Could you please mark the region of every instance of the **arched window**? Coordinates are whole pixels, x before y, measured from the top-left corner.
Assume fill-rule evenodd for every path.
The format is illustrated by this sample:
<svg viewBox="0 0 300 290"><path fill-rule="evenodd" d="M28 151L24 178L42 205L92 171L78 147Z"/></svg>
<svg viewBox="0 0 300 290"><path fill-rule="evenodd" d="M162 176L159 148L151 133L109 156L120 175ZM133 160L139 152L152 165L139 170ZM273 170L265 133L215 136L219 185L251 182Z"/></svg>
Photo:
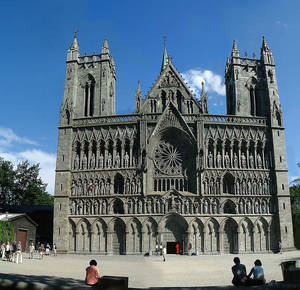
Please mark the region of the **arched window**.
<svg viewBox="0 0 300 290"><path fill-rule="evenodd" d="M177 107L179 112L182 112L182 96L180 92L181 91L177 91L176 95L177 103Z"/></svg>
<svg viewBox="0 0 300 290"><path fill-rule="evenodd" d="M121 200L118 199L114 201L113 210L114 214L124 214L124 210L123 203Z"/></svg>
<svg viewBox="0 0 300 290"><path fill-rule="evenodd" d="M236 207L234 203L232 201L228 200L224 205L223 210L224 213L229 214L236 214Z"/></svg>
<svg viewBox="0 0 300 290"><path fill-rule="evenodd" d="M94 112L94 106L95 82L94 78L90 75L88 75L88 79L85 85L85 89L84 106L84 117L93 116Z"/></svg>
<svg viewBox="0 0 300 290"><path fill-rule="evenodd" d="M166 92L164 91L162 91L161 94L162 107L162 111L164 111L166 107Z"/></svg>
<svg viewBox="0 0 300 290"><path fill-rule="evenodd" d="M234 178L230 173L226 173L224 177L223 178L223 193L232 194L234 194Z"/></svg>
<svg viewBox="0 0 300 290"><path fill-rule="evenodd" d="M123 194L124 192L124 179L122 175L118 173L115 175L114 182L114 192L117 194Z"/></svg>

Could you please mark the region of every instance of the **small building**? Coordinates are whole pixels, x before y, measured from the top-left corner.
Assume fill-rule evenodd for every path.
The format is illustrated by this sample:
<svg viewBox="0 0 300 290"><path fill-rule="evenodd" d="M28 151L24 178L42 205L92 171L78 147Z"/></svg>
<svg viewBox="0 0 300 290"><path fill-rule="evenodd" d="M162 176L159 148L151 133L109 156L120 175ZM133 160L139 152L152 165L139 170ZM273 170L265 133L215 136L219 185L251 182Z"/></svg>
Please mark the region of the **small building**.
<svg viewBox="0 0 300 290"><path fill-rule="evenodd" d="M14 238L17 242L21 240L22 247L22 251L24 251L28 249L30 242L34 242L35 244L37 223L32 220L31 218L24 213L7 213L3 214L4 213L0 214L0 221L10 221L14 229Z"/></svg>

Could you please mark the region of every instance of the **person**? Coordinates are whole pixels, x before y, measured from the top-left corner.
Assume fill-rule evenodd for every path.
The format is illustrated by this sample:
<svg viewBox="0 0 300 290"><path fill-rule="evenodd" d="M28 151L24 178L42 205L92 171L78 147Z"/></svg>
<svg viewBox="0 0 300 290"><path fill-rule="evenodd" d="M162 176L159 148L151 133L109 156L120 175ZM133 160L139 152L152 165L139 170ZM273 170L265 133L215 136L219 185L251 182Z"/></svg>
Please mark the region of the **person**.
<svg viewBox="0 0 300 290"><path fill-rule="evenodd" d="M29 247L29 259L33 259L35 248L34 244L32 241Z"/></svg>
<svg viewBox="0 0 300 290"><path fill-rule="evenodd" d="M158 246L157 242L155 247L156 249L156 255L158 255L159 244Z"/></svg>
<svg viewBox="0 0 300 290"><path fill-rule="evenodd" d="M166 255L167 253L165 245L164 245L162 250L163 262L167 261L166 260Z"/></svg>
<svg viewBox="0 0 300 290"><path fill-rule="evenodd" d="M258 258L254 263L255 266L252 268L250 272L247 276L247 280L246 284L247 286L264 285L265 283L264 272L261 261ZM253 278L251 278L251 276L253 273Z"/></svg>
<svg viewBox="0 0 300 290"><path fill-rule="evenodd" d="M159 247L160 249L160 255L162 255L162 251L163 247L161 243Z"/></svg>
<svg viewBox="0 0 300 290"><path fill-rule="evenodd" d="M40 242L38 248L40 256L40 260L43 260L44 250L44 245L41 243Z"/></svg>
<svg viewBox="0 0 300 290"><path fill-rule="evenodd" d="M176 255L180 254L179 253L179 244L177 242L175 248L176 246Z"/></svg>
<svg viewBox="0 0 300 290"><path fill-rule="evenodd" d="M278 249L280 254L282 254L282 244L280 240L279 239L278 245Z"/></svg>
<svg viewBox="0 0 300 290"><path fill-rule="evenodd" d="M47 243L45 253L45 255L50 255L50 247L49 243Z"/></svg>
<svg viewBox="0 0 300 290"><path fill-rule="evenodd" d="M54 242L52 249L53 251L53 255L56 256L57 256L57 247L55 243Z"/></svg>
<svg viewBox="0 0 300 290"><path fill-rule="evenodd" d="M233 261L235 265L233 266L232 267L232 271L233 275L232 284L238 287L238 286L242 286L246 284L247 276L246 268L245 265L240 263L240 259L237 257L236 256L233 260Z"/></svg>
<svg viewBox="0 0 300 290"><path fill-rule="evenodd" d="M7 259L8 261L10 257L11 249L10 243L8 240L6 246L5 251L5 255Z"/></svg>
<svg viewBox="0 0 300 290"><path fill-rule="evenodd" d="M97 262L95 260L91 260L89 264L90 264L90 266L86 268L86 274L85 283L88 285L93 286L97 284L100 277L99 270L97 266Z"/></svg>
<svg viewBox="0 0 300 290"><path fill-rule="evenodd" d="M15 262L16 257L17 245L15 240L12 245L12 256L11 261L14 262Z"/></svg>
<svg viewBox="0 0 300 290"><path fill-rule="evenodd" d="M16 261L14 261L18 264L19 262L22 263L22 257L23 259L22 254L22 245L20 240L17 246L16 257Z"/></svg>
<svg viewBox="0 0 300 290"><path fill-rule="evenodd" d="M3 243L5 242L1 243L1 252L2 260L4 260L5 256L5 243Z"/></svg>

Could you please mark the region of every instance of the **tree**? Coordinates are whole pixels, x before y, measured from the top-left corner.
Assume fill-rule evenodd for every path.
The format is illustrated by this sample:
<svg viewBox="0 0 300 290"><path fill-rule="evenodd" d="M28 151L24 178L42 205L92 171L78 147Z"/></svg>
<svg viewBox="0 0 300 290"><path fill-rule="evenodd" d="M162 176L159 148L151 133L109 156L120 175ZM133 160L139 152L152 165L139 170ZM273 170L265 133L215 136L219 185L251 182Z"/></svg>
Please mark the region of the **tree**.
<svg viewBox="0 0 300 290"><path fill-rule="evenodd" d="M15 173L13 168L13 164L9 161L7 161L0 157L0 195L1 203L9 204L13 204L15 202L14 199L14 193Z"/></svg>
<svg viewBox="0 0 300 290"><path fill-rule="evenodd" d="M46 188L47 184L43 183L43 182L39 176L40 169L39 164L30 165L28 161L25 161L18 164L14 171L13 165L10 161L6 161L2 158L0 158L0 195L1 199L0 203L11 205L53 205L54 197L46 192Z"/></svg>
<svg viewBox="0 0 300 290"><path fill-rule="evenodd" d="M7 241L11 241L10 242L14 240L14 231L13 227L11 223L7 221L0 221L0 241L7 243Z"/></svg>
<svg viewBox="0 0 300 290"><path fill-rule="evenodd" d="M295 179L291 182L294 184L290 187L291 203L292 212L293 226L294 232L295 246L300 249L300 177L296 179ZM300 167L300 163L296 164Z"/></svg>

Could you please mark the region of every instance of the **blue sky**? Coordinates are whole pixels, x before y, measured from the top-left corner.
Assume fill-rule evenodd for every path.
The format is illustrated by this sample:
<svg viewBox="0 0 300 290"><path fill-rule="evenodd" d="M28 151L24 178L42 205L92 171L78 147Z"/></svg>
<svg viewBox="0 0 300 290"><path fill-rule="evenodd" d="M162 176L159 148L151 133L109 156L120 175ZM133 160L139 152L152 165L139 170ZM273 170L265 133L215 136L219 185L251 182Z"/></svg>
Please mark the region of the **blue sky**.
<svg viewBox="0 0 300 290"><path fill-rule="evenodd" d="M250 56L254 52L259 56L262 35L264 35L275 57L277 76L286 132L287 159L290 179L300 175L300 171L296 165L300 160L299 144L300 138L300 108L299 104L300 50L300 1L267 0L261 1L249 0L173 1L60 1L32 1L2 0L0 9L1 61L0 80L1 111L0 118L0 155L16 163L25 159L42 164L41 177L49 184L48 191L53 192L59 110L63 95L66 53L73 39L74 31L79 30L78 37L81 53L99 53L104 39L108 39L111 52L115 59L117 70L117 113L132 113L137 80L141 80L142 91L145 95L159 74L163 47L163 36L167 35L167 50L179 72L187 74L191 70L198 72L197 82L190 83L197 93L199 80L204 79L208 88L210 112L214 114L225 114L224 73L226 57L230 55L233 38L237 41L241 55L246 50Z"/></svg>

